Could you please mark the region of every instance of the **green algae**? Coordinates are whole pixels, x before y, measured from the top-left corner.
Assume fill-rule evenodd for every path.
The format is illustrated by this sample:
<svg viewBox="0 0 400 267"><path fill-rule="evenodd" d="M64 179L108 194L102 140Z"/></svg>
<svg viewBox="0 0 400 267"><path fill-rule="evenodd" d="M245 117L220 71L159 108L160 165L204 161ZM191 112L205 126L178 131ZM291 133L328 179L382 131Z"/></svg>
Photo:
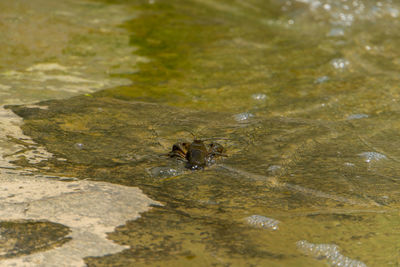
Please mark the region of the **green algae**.
<svg viewBox="0 0 400 267"><path fill-rule="evenodd" d="M131 40L132 44L138 47L136 54L150 58L150 63L139 63L140 71L129 76L133 81L135 85L100 92L99 94L126 99L137 99L155 102L161 102L176 106L184 106L192 108L223 110L242 107L240 105L224 104L224 99L228 98L238 104L243 97L244 89L250 91L249 85L253 81L243 81L243 77L262 76L253 78L258 85L264 81L265 74L260 75L261 69L254 74L254 68L263 64L242 62L242 58L267 60L264 56L268 51L269 43L260 44L260 52L242 48L241 39L237 36L246 35L241 38L251 37L263 31L262 40L273 39L273 30L263 26L256 21L250 25L244 24L244 17L217 10L201 3L184 1L162 2L157 1L151 5L144 1L134 7L143 12L139 19L131 21L126 27L133 32ZM231 44L231 40L236 40L237 44ZM254 45L251 41L243 45ZM242 82L246 87L240 86Z"/></svg>

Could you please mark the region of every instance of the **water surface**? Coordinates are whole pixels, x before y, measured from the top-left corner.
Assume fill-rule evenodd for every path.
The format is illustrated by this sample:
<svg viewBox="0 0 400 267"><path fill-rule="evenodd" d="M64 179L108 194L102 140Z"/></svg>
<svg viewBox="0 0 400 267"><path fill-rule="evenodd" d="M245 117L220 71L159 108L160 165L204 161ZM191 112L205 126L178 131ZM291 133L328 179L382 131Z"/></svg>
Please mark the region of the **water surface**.
<svg viewBox="0 0 400 267"><path fill-rule="evenodd" d="M116 86L98 92L65 99L40 102L37 106L9 106L15 113L24 118L23 132L55 156L45 161L32 163L22 156L12 162L26 168L35 168L42 173L71 176L130 186L139 186L148 196L164 204L142 215L140 219L128 222L108 235L110 239L129 248L121 252L103 257L89 257L85 259L88 266L140 266L144 265L183 266L322 266L328 264L334 266L398 266L399 179L397 173L400 157L397 147L399 137L399 108L398 15L399 5L391 1L331 0L265 1L210 1L206 0L138 1L129 1L129 6L141 14L120 26L130 34L130 45L139 48L132 53L143 58L136 66L136 71L122 71L111 76L128 80L133 84ZM164 156L175 142L193 139L192 133L198 138L213 138L226 147L228 157L218 159L216 164L202 171L188 171L181 163Z"/></svg>

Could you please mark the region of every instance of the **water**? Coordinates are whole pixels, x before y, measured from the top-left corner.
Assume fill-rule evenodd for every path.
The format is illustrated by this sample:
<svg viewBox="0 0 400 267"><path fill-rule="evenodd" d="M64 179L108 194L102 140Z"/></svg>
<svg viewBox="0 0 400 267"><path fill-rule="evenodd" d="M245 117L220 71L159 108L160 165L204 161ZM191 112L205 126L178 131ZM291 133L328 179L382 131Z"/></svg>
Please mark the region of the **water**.
<svg viewBox="0 0 400 267"><path fill-rule="evenodd" d="M15 53L3 53L0 80L3 104L11 104L2 112L5 134L0 136L6 170L36 188L49 179L69 179L85 189L86 184L108 200L102 208L113 210L113 198L123 194L118 203L120 220L108 223L100 214L92 214L86 196L81 198L88 210L66 209L70 220L79 214L97 217L101 231L94 232L111 249L76 255L75 262L84 262L90 266L155 266L159 265L222 266L319 266L329 265L387 266L400 264L397 255L399 208L398 179L399 153L399 105L398 4L393 1L331 0L212 1L206 0L134 1L124 4L72 1L57 5L44 1L32 4L28 11L11 6L7 18L15 33L24 31L18 22L28 18L24 12L34 13L32 31L40 29L39 25L51 25L35 35L40 42L27 38L3 44ZM194 136L207 142L218 142L226 148L227 157L217 158L215 164L200 171L186 170L183 163L166 157L174 143L193 140ZM34 259L38 247L44 247L42 256L53 251L54 246L67 250L73 242L80 243L75 226L48 216L49 224L61 224L76 231L69 237L65 231L30 246L24 257ZM130 192L136 192L137 186L158 205L138 218L129 215ZM63 25L64 35L50 27L54 21ZM100 185L110 186L111 197L107 197ZM43 218L26 216L24 225ZM62 193L57 203L71 203ZM28 190L21 195L28 198L35 190ZM58 44L60 34L66 41ZM47 17L48 10L57 10ZM11 256L18 262L20 256Z"/></svg>
<svg viewBox="0 0 400 267"><path fill-rule="evenodd" d="M66 162L66 158L56 157L45 148L23 133L21 129L22 119L4 106L6 104L23 104L35 110L46 110L48 106L31 104L40 100L66 98L74 95L87 94L103 88L131 84L130 79L110 76L136 70L131 61L138 62L140 58L132 54L134 47L130 46L127 32L116 27L125 20L131 18L133 13L125 6L83 1L56 2L40 1L18 1L0 3L2 10L1 20L0 85L0 151L0 173L1 187L0 191L1 221L1 266L51 266L63 264L67 266L84 266L83 258L89 256L101 256L108 253L116 253L126 248L106 238L106 233L128 220L140 217L139 212L149 209L148 205L156 203L144 196L138 188L86 181L80 181L72 176L65 176L61 173L47 173L50 167L38 167L51 158L59 162ZM16 161L22 160L31 166L22 168ZM76 149L85 149L83 143L77 143Z"/></svg>
<svg viewBox="0 0 400 267"><path fill-rule="evenodd" d="M362 262L354 260L342 255L338 246L331 244L313 244L308 242L304 240L300 240L302 241L297 242L297 246L306 254L312 255L314 257L318 259L324 259L326 258L331 266L336 266L357 267L365 267L366 265Z"/></svg>
<svg viewBox="0 0 400 267"><path fill-rule="evenodd" d="M278 228L279 221L278 221L274 219L270 218L260 215L252 215L246 218L247 223L255 227L264 228L273 230L277 230L279 227Z"/></svg>

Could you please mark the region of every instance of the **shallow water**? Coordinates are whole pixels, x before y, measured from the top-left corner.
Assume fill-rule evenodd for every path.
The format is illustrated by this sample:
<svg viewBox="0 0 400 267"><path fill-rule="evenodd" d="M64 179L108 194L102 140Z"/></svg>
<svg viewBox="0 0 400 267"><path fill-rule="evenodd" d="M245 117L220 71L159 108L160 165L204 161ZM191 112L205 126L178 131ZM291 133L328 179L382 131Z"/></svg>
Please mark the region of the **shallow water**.
<svg viewBox="0 0 400 267"><path fill-rule="evenodd" d="M211 1L205 0L135 1L123 4L135 11L135 17L125 21L120 29L122 36L129 35L131 48L109 49L111 40L99 35L100 45L93 45L97 55L104 55L105 67L112 69L113 61L126 54L131 65L111 75L103 75L104 86L112 88L88 94L104 87L88 86L75 97L57 100L70 94L36 99L53 99L33 105L14 105L6 107L24 119L23 133L52 153L48 159L37 162L28 159L30 147L10 159L12 163L42 174L100 181L127 186L137 186L151 198L164 204L115 229L107 238L127 248L121 252L101 257L88 257L84 260L89 266L170 265L187 266L295 266L396 266L400 264L398 255L399 183L397 172L400 161L397 143L399 139L398 46L397 30L399 5L392 1L331 0L265 1ZM201 171L191 171L184 168L184 164L164 156L175 142L193 139L193 134L198 138L212 138L226 147L227 157L218 158L215 164ZM20 68L19 73L28 80L25 84L33 84L31 72L51 70L74 74L70 69L62 69L49 60L46 64ZM97 81L97 72L102 73L102 65L88 64L87 71L80 73L78 77ZM116 4L94 2L75 12L88 12L100 6L106 8ZM1 82L8 86L14 86L9 77L6 71ZM42 87L50 86L47 78L34 85ZM77 54L83 58L94 60L92 54ZM3 103L16 104L28 102L11 100ZM62 93L67 87L56 84ZM80 44L73 38L70 45Z"/></svg>

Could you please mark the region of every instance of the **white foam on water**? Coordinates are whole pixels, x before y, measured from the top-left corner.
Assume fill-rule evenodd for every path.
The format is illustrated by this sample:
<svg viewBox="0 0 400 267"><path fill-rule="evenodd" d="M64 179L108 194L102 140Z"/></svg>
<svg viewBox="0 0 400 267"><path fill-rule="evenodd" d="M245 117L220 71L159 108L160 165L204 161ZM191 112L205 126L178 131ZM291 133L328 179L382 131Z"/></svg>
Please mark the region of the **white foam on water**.
<svg viewBox="0 0 400 267"><path fill-rule="evenodd" d="M331 64L335 69L342 70L346 68L350 65L350 62L347 60L343 58L336 58L331 61Z"/></svg>
<svg viewBox="0 0 400 267"><path fill-rule="evenodd" d="M333 266L344 267L366 267L367 265L360 261L352 259L341 254L339 246L332 244L317 244L311 243L305 240L301 240L296 243L297 247L301 251L305 254L313 257L320 260L323 259L327 261L329 265Z"/></svg>
<svg viewBox="0 0 400 267"><path fill-rule="evenodd" d="M366 20L373 21L380 18L390 17L396 19L399 15L399 9L398 2L390 0L373 1L363 0L295 0L296 2L300 2L308 5L310 13L318 20L325 20L334 26L338 26L347 27L351 26L360 20ZM290 2L292 1L288 1L286 3Z"/></svg>
<svg viewBox="0 0 400 267"><path fill-rule="evenodd" d="M360 157L364 158L366 163L376 162L382 160L387 159L387 156L383 154L376 152L364 152L357 155L361 156Z"/></svg>
<svg viewBox="0 0 400 267"><path fill-rule="evenodd" d="M255 93L257 94L252 94L251 97L255 100L259 101L263 101L267 99L267 98L266 94L260 93Z"/></svg>
<svg viewBox="0 0 400 267"><path fill-rule="evenodd" d="M239 122L243 122L247 121L251 118L255 116L252 113L248 112L244 112L242 113L241 113L234 115L235 120Z"/></svg>
<svg viewBox="0 0 400 267"><path fill-rule="evenodd" d="M270 218L260 215L252 215L250 216L245 218L246 222L250 225L259 228L263 228L273 230L278 230L279 228L278 223L279 225L279 221L272 218Z"/></svg>

